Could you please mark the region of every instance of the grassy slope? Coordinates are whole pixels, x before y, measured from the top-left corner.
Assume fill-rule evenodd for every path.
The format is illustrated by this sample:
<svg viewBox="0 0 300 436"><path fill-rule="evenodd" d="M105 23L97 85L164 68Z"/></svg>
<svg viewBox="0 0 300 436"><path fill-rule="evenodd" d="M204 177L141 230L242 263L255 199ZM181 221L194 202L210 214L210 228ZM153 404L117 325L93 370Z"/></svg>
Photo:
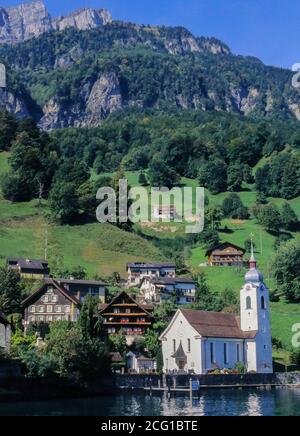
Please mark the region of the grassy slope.
<svg viewBox="0 0 300 436"><path fill-rule="evenodd" d="M110 225L94 224L88 224L81 226L65 226L49 225L46 220L47 208L46 204L39 208L36 200L26 203L13 204L0 198L0 262L3 263L8 256L39 257L44 257L44 245L46 228L48 232L49 247L48 251L49 257L61 256L66 267L74 267L81 265L86 268L90 276L97 274L108 275L116 271L125 276L125 264L130 261L161 260L162 256L158 249L142 238L122 231ZM0 153L0 178L8 168L7 160L8 154Z"/></svg>
<svg viewBox="0 0 300 436"><path fill-rule="evenodd" d="M69 267L80 265L84 266L90 275L98 274L107 275L115 271L125 274L125 262L136 260L156 260L161 259L161 254L150 244L144 240L134 235L129 235L109 225L89 224L82 226L47 226L44 216L46 206L40 211L35 201L23 204L12 204L0 199L0 261L11 255L38 257L43 256L44 236L46 226L49 233L49 254L58 253L63 256L65 265ZM242 246L252 232L255 236L257 258L260 268L264 272L266 283L272 288L274 284L271 277L269 265L274 252L274 237L260 228L254 220L239 223L229 220L224 220L223 227L229 228L229 233L220 233L224 239ZM205 271L210 287L218 292L226 288L233 288L237 293L243 284L245 271L234 268L199 268L199 264L206 262L205 251L200 247L193 249L188 262L193 269ZM293 305L282 302L272 304L272 325L273 335L281 339L287 347L291 348L291 328L294 323L299 322L300 316L300 305ZM177 232L162 233L166 228L162 225L158 225L156 229L144 229L145 233L154 234L159 237L172 237L183 232L183 226L175 225ZM245 205L250 206L254 203L256 197L251 186L247 186L245 191L240 194ZM7 153L0 153L0 176L8 169ZM138 173L127 173L128 181L131 186L138 186ZM209 195L211 204L220 204L227 194L223 194L215 196ZM290 202L300 218L300 199L295 199ZM196 181L183 178L183 183L187 186L196 186ZM263 254L260 253L260 239L263 243ZM275 200L280 205L282 200ZM92 177L97 178L93 173Z"/></svg>

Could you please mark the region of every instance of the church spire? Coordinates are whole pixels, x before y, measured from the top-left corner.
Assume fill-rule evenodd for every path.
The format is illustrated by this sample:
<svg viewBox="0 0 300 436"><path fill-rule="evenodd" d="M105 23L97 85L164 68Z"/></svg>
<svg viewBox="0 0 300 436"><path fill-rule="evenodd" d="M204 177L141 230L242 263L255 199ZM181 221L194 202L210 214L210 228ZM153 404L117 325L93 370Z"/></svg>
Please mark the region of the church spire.
<svg viewBox="0 0 300 436"><path fill-rule="evenodd" d="M254 253L253 234L252 236L251 234L251 250L250 267L252 269L256 269L257 267L257 263Z"/></svg>

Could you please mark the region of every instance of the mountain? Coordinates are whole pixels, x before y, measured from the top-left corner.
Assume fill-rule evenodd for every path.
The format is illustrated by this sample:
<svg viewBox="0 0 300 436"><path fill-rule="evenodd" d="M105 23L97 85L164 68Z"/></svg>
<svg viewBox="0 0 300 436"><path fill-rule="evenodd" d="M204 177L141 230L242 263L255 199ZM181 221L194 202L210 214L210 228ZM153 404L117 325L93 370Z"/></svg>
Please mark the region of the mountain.
<svg viewBox="0 0 300 436"><path fill-rule="evenodd" d="M56 30L60 31L70 27L73 27L79 30L84 30L94 28L98 26L108 24L112 19L110 14L107 10L101 9L97 10L89 8L79 10L66 17L52 18L48 12L45 5L41 0L35 2L22 4L15 7L6 8L0 7L0 43L19 43L40 35L51 30Z"/></svg>
<svg viewBox="0 0 300 436"><path fill-rule="evenodd" d="M183 27L156 27L113 21L109 12L104 10L85 9L75 12L68 17L52 19L41 1L4 10L6 19L0 20L1 36L6 35L6 42L19 41L19 44L0 44L0 59L6 64L8 72L8 87L2 98L2 106L22 117L24 113L32 114L44 130L71 127L97 127L112 113L117 110L135 107L143 110L151 108L169 111L174 108L235 113L245 116L281 119L300 119L300 93L292 87L292 71L266 66L259 59L234 55L226 44L214 38L196 37Z"/></svg>

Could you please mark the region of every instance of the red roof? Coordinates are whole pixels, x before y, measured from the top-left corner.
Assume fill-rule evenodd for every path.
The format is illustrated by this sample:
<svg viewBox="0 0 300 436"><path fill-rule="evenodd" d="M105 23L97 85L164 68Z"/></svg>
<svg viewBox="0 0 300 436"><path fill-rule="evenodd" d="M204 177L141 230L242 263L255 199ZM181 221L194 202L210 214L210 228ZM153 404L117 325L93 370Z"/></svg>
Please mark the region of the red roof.
<svg viewBox="0 0 300 436"><path fill-rule="evenodd" d="M203 337L225 338L232 339L254 339L257 333L257 331L242 332L240 325L240 317L235 315L215 312L211 312L183 309L181 311L184 316L192 327Z"/></svg>

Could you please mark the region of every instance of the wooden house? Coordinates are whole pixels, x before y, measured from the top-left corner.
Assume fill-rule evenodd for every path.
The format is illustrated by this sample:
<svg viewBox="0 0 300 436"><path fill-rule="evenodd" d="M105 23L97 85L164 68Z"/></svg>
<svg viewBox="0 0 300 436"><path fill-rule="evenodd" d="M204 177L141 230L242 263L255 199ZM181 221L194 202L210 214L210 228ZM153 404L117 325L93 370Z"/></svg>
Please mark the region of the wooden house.
<svg viewBox="0 0 300 436"><path fill-rule="evenodd" d="M218 245L214 247L206 252L206 256L208 257L208 265L211 266L231 266L229 267L238 266L244 266L244 257L246 250L234 244L227 242Z"/></svg>
<svg viewBox="0 0 300 436"><path fill-rule="evenodd" d="M42 285L36 292L24 300L22 304L24 316L24 326L26 330L30 324L47 323L64 320L77 321L79 312L80 301L61 284L54 279L50 279Z"/></svg>
<svg viewBox="0 0 300 436"><path fill-rule="evenodd" d="M137 303L129 294L124 291L118 295L108 304L100 305L100 314L104 320L104 324L107 334L118 334L122 330L125 332L129 343L133 341L136 336L143 336L147 329L151 327L152 323L152 318L151 311L154 307Z"/></svg>
<svg viewBox="0 0 300 436"><path fill-rule="evenodd" d="M48 261L44 260L29 259L17 258L7 258L7 265L8 269L16 271L23 279L28 280L42 280L45 278L49 277L50 271Z"/></svg>

